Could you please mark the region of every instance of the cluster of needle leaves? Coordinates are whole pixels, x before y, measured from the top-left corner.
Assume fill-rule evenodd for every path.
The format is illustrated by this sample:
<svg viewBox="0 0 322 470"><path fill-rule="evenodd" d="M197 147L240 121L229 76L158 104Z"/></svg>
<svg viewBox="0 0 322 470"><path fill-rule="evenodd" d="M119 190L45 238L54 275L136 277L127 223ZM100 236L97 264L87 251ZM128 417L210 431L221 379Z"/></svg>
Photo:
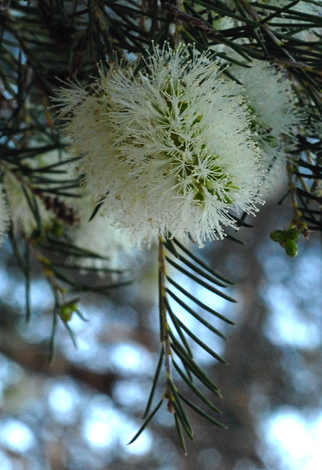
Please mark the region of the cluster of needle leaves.
<svg viewBox="0 0 322 470"><path fill-rule="evenodd" d="M229 320L175 281L175 273L183 274L193 285L198 286L230 302L236 301L222 290L232 284L213 270L207 264L174 238L165 240L161 238L159 242L159 312L161 349L158 363L147 405L144 415L145 420L142 426L131 442L136 440L160 408L163 402L166 402L168 411L174 415L175 423L182 448L186 453L186 447L184 435L193 440L194 436L193 429L186 410L187 406L216 426L225 427L222 423L212 416L213 412L220 413L220 409L206 396L205 389L215 397L221 397L219 389L194 358L193 348L197 345L219 362L225 364L225 360L208 344L190 329L177 311L181 309L185 312L185 316L193 316L194 324L197 322L225 341L227 337L209 321L205 320L205 312L228 324L234 324ZM159 402L151 412L154 397L163 367L166 375L165 389ZM178 383L187 385L193 396L193 401L183 394ZM195 404L195 400L201 403L202 407Z"/></svg>

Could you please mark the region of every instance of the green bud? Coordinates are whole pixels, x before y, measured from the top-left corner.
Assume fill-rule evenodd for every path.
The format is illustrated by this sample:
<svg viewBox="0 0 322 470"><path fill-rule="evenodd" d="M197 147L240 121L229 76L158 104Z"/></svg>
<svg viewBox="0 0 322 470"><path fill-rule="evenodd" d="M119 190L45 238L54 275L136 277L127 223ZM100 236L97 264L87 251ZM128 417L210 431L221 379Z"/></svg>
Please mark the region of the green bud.
<svg viewBox="0 0 322 470"><path fill-rule="evenodd" d="M286 236L286 232L281 230L277 230L272 232L271 231L270 237L273 241L278 242L284 243L285 242L287 238Z"/></svg>
<svg viewBox="0 0 322 470"><path fill-rule="evenodd" d="M298 248L296 243L294 240L288 239L285 243L284 247L286 252L288 256L293 257L297 256L298 254Z"/></svg>
<svg viewBox="0 0 322 470"><path fill-rule="evenodd" d="M299 231L295 228L289 228L286 233L287 239L297 241L299 239L300 235Z"/></svg>
<svg viewBox="0 0 322 470"><path fill-rule="evenodd" d="M60 315L61 319L65 322L67 322L71 320L74 312L77 308L78 306L77 302L72 302L62 306L60 309Z"/></svg>

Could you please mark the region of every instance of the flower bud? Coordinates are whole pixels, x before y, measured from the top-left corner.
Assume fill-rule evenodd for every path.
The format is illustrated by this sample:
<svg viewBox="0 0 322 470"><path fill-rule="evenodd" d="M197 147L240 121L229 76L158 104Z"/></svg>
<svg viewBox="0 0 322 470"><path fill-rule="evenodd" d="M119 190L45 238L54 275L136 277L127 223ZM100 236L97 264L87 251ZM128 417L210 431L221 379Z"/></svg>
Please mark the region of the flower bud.
<svg viewBox="0 0 322 470"><path fill-rule="evenodd" d="M298 254L298 248L296 242L293 240L288 239L285 243L284 247L286 252L288 256L293 257L297 256Z"/></svg>
<svg viewBox="0 0 322 470"><path fill-rule="evenodd" d="M287 238L286 235L285 231L280 230L276 230L276 231L271 232L270 237L273 241L283 243L285 242Z"/></svg>
<svg viewBox="0 0 322 470"><path fill-rule="evenodd" d="M287 239L296 241L298 240L300 235L299 231L295 228L291 228L287 230L286 235Z"/></svg>
<svg viewBox="0 0 322 470"><path fill-rule="evenodd" d="M61 318L64 322L69 322L72 318L73 314L76 310L78 306L78 303L74 301L61 306L59 314Z"/></svg>

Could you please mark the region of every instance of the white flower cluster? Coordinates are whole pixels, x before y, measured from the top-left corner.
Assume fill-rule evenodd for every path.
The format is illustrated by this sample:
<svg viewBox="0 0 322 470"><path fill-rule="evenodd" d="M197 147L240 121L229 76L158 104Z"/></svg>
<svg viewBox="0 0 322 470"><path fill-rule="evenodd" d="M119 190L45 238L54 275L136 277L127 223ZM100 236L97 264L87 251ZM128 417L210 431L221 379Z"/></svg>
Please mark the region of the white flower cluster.
<svg viewBox="0 0 322 470"><path fill-rule="evenodd" d="M269 170L265 177L266 183L266 187L270 187L274 186L274 180L278 173L286 163L288 153L291 148L290 139L301 123L301 119L296 109L296 97L292 89L290 80L287 79L281 70L274 66L270 65L263 61L256 60L246 67L234 65L229 69L232 73L244 86L244 95L252 116L252 126L257 135L253 136L257 143L261 153L263 166Z"/></svg>
<svg viewBox="0 0 322 470"><path fill-rule="evenodd" d="M206 239L215 239L223 236L223 226L235 226L235 219L229 214L232 209L253 213L257 210L255 204L260 202L258 194L263 175L256 146L251 137L249 112L243 101L241 86L222 77L218 66L204 54L199 55L195 50L184 47L174 51L167 47L160 49L156 47L143 68L135 76L132 67L115 66L105 75L101 70L99 79L85 90L79 84L62 90L56 100L64 107L59 114L66 119L65 130L73 142L71 148L81 159L77 167L84 177L84 183L88 193L98 201L102 201L115 226L127 228L138 245L150 242L158 236L174 236L184 239L190 236L201 245Z"/></svg>

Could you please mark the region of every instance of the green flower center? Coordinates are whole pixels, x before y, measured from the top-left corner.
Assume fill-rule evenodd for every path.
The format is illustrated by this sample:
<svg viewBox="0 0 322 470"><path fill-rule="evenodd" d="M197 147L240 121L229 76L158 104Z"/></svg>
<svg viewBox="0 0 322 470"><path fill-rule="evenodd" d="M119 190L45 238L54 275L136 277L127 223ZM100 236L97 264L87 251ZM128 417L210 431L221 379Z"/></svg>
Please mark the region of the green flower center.
<svg viewBox="0 0 322 470"><path fill-rule="evenodd" d="M203 114L197 114L192 122L186 123L183 116L187 111L189 104L185 95L186 84L182 80L178 80L176 84L170 76L162 93L163 99L167 106L162 109L155 103L153 106L160 116L159 122L164 130L165 134L170 133L170 139L174 145L175 149L170 152L164 152L165 159L168 161L168 171L164 174L169 176L174 174L178 183L187 181L187 185L181 185L181 194L188 190L193 192L193 199L199 205L203 205L210 195L217 198L220 202L232 204L233 202L231 191L240 189L238 186L234 185L232 180L227 174L224 168L215 163L220 159L215 153L207 163L207 169L203 171L198 170L202 165L199 154L206 151L207 144L203 144L199 151L193 148L193 141L201 132L199 124L202 122ZM187 126L189 127L190 142L181 136L187 133ZM179 130L174 130L173 121L179 121ZM191 154L189 160L185 161L185 153Z"/></svg>

